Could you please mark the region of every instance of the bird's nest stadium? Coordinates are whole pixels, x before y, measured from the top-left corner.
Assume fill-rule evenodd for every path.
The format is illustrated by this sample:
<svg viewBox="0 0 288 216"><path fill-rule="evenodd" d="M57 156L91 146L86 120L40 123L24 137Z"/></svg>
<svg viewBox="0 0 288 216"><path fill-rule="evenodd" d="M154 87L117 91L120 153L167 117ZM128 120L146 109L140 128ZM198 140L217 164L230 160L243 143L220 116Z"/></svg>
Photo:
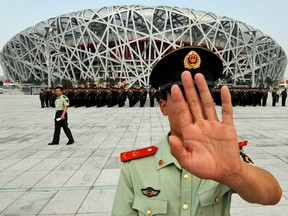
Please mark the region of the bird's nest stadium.
<svg viewBox="0 0 288 216"><path fill-rule="evenodd" d="M99 9L74 12L48 19L24 30L16 35L6 43L0 54L0 61L5 77L13 81L21 83L28 80L53 80L57 78L72 80L75 84L83 80L92 80L96 82L110 78L117 78L122 82L128 83L129 86L149 86L149 75L154 64L165 54L179 47L192 45L205 47L214 51L222 58L224 67L223 76L218 83L225 82L232 85L247 83L256 88L268 78L275 80L281 80L284 75L287 63L287 57L283 49L277 42L257 29L242 22L223 16L218 16L212 13L184 8L162 6L152 7L134 5L132 6L122 6L104 7Z"/></svg>

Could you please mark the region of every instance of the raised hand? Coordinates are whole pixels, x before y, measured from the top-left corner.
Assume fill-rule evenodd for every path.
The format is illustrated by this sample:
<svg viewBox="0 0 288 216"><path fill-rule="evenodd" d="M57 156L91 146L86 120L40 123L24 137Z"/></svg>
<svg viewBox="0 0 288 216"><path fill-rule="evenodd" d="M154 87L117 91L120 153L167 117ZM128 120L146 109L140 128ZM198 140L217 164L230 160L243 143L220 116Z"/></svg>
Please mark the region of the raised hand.
<svg viewBox="0 0 288 216"><path fill-rule="evenodd" d="M171 135L169 141L171 148L171 152L178 161L182 167L192 174L204 179L211 179L222 183L229 182L229 179L234 178L241 172L242 167L242 163L239 156L239 150L236 133L233 121L233 113L229 89L225 86L221 88L222 111L222 121L220 122L217 116L213 99L206 83L204 76L201 74L195 74L195 81L199 92L200 98L197 93L190 72L182 72L182 80L185 92L185 99L179 87L175 85L171 88L172 99L177 109L177 113L182 137Z"/></svg>

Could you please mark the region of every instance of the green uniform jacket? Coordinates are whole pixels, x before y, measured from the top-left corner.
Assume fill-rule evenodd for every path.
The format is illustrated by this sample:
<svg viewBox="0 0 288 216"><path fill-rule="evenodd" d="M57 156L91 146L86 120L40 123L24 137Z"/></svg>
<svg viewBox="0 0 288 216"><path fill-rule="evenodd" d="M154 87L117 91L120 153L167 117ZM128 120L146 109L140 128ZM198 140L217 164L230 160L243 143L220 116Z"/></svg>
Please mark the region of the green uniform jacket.
<svg viewBox="0 0 288 216"><path fill-rule="evenodd" d="M58 97L57 98L55 102L55 107L56 111L59 111L64 110L64 107L69 106L69 98L67 96L63 95L62 95Z"/></svg>
<svg viewBox="0 0 288 216"><path fill-rule="evenodd" d="M192 175L182 168L170 152L170 147L167 138L157 145L158 151L153 155L138 159L129 161L122 164L121 173L114 201L112 212L113 216L159 215L178 216L223 216L230 215L231 197L233 191L228 187L211 180L204 180ZM147 188L152 188L152 193L155 196L146 197Z"/></svg>

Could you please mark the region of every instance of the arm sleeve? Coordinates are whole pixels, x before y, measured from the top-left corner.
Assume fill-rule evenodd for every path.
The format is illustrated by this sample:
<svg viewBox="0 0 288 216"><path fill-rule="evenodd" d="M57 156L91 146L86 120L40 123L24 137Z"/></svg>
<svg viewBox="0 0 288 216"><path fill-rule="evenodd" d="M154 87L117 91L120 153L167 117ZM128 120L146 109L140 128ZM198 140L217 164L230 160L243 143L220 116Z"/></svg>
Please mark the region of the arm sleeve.
<svg viewBox="0 0 288 216"><path fill-rule="evenodd" d="M64 98L63 96L63 105L65 106L69 106L69 99L66 95Z"/></svg>
<svg viewBox="0 0 288 216"><path fill-rule="evenodd" d="M120 176L113 205L112 210L112 216L137 216L138 212L132 208L133 203L134 199L134 192L133 185L131 177L130 168L129 170L130 164L130 162L126 162L122 164L120 175Z"/></svg>

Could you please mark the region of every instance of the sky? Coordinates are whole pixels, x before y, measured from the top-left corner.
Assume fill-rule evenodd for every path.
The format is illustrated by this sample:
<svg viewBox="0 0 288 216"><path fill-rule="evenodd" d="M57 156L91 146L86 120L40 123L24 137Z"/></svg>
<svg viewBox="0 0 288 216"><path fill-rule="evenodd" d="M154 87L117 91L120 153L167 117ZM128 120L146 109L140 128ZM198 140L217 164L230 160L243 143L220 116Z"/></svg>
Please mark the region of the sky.
<svg viewBox="0 0 288 216"><path fill-rule="evenodd" d="M288 0L282 0L202 0L147 0L143 1L137 0L55 0L0 0L0 50L2 50L3 46L15 35L25 29L49 18L76 11L87 9L97 9L105 6L122 5L133 5L156 6L161 5L174 6L182 8L186 8L211 12L219 16L226 16L248 24L261 31L265 34L273 38L285 51L288 56L288 27L287 23L288 19ZM288 69L286 69L285 77L288 78ZM2 69L0 66L0 75L3 75Z"/></svg>

